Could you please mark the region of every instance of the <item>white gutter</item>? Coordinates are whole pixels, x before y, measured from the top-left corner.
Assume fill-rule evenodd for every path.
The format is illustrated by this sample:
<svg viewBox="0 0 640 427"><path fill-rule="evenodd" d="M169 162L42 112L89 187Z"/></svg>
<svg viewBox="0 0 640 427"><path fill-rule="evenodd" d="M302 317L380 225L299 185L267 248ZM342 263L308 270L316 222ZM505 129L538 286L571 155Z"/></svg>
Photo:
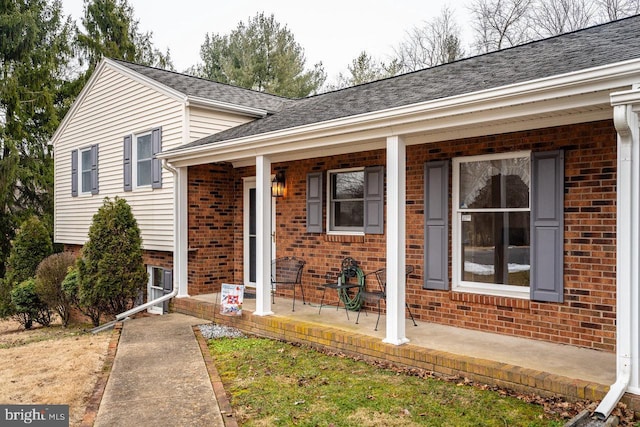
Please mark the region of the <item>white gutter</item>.
<svg viewBox="0 0 640 427"><path fill-rule="evenodd" d="M209 154L230 151L236 153L241 150L252 151L254 156L259 149L270 145L297 142L303 140L327 138L348 133L367 131L381 127L386 128L400 126L408 121L419 121L441 119L456 115L472 113L528 104L527 111L546 102L558 102L563 103L563 99L591 94L604 91L608 94L612 89L627 87L638 80L640 59L635 59L530 81L519 83L398 107L290 128L199 146L185 148L159 154L158 158L169 158L175 164L189 163ZM562 104L563 108L577 108L584 105L579 104L569 106ZM378 136L390 136L388 131ZM586 103L593 102L589 98ZM287 146L282 149L288 151ZM599 97L596 102L602 101Z"/></svg>
<svg viewBox="0 0 640 427"><path fill-rule="evenodd" d="M632 378L633 334L636 329L633 324L634 302L637 303L637 294L634 301L633 284L638 282L638 268L637 264L638 254L638 219L639 209L637 193L637 185L640 180L638 162L640 151L638 144L638 121L631 105L625 104L616 105L614 101L614 124L618 134L617 229L617 315L616 319L617 331L616 351L617 355L617 378L615 383L611 385L609 391L593 413L602 421L607 418L628 389Z"/></svg>
<svg viewBox="0 0 640 427"><path fill-rule="evenodd" d="M268 114L267 110L239 105L221 101L217 101L205 98L192 96L188 96L187 99L186 105L189 106L199 107L237 113L257 118L264 117Z"/></svg>

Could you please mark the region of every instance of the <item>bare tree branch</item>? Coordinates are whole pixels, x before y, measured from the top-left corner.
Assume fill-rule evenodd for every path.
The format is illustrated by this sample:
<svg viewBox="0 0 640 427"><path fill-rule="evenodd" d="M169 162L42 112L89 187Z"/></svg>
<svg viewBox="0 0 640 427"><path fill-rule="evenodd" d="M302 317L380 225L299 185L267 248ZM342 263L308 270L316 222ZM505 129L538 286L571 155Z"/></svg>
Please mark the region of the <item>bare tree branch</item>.
<svg viewBox="0 0 640 427"><path fill-rule="evenodd" d="M444 6L439 16L429 21L425 21L423 27L415 27L406 33L404 41L395 49L395 53L404 73L430 67L464 58L464 52L461 46L459 27L456 23L453 10Z"/></svg>
<svg viewBox="0 0 640 427"><path fill-rule="evenodd" d="M475 32L475 48L478 53L485 53L521 44L531 40L529 14L534 0L474 0L469 8L474 19L472 25Z"/></svg>

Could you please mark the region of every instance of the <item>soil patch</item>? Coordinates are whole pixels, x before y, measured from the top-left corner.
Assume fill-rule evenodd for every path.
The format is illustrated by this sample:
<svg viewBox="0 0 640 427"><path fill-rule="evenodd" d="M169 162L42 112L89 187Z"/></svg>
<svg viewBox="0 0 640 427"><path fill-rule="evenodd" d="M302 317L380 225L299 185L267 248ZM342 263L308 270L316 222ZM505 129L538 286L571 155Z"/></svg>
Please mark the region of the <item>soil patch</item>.
<svg viewBox="0 0 640 427"><path fill-rule="evenodd" d="M86 332L90 325L75 325L68 328L55 324L47 328L39 327L26 331L16 321L0 320L0 376L2 383L0 390L0 404L67 404L70 408L70 426L80 425L88 402L100 373L106 356L111 335L111 331L95 334Z"/></svg>

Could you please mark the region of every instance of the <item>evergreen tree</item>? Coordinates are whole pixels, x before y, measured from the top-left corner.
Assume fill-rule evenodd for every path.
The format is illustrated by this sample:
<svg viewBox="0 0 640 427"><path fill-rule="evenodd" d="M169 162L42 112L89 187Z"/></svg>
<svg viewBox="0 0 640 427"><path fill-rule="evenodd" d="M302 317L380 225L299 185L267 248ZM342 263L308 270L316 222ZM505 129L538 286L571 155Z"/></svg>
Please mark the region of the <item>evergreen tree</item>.
<svg viewBox="0 0 640 427"><path fill-rule="evenodd" d="M7 271L5 279L0 283L1 287L0 292L0 317L5 317L13 314L14 308L11 303L11 290L20 283L35 277L37 268L41 261L53 252L52 243L49 232L43 223L37 217L31 217L21 225L20 229L15 238L7 263Z"/></svg>
<svg viewBox="0 0 640 427"><path fill-rule="evenodd" d="M104 57L114 58L145 65L169 69L173 69L169 51L163 53L154 46L151 32L142 32L139 28L139 22L134 16L134 9L124 0L84 0L84 15L81 21L86 32L77 32L77 45L82 55L80 61L87 61L88 67L87 78L93 70L98 62Z"/></svg>
<svg viewBox="0 0 640 427"><path fill-rule="evenodd" d="M121 313L132 307L135 301L146 285L148 277L142 258L142 241L139 228L130 207L125 200L116 197L113 201L106 197L103 205L94 216L89 232L89 239L83 247L82 256L78 261L78 298L81 306L94 308L96 312L114 315ZM95 325L98 326L98 320L92 319Z"/></svg>
<svg viewBox="0 0 640 427"><path fill-rule="evenodd" d="M317 92L327 77L321 63L315 65L313 70L306 71L304 50L295 40L293 35L286 26L281 26L273 15L269 16L259 13L246 24L242 22L229 35L207 34L204 43L201 47L201 58L203 63L196 67L197 73L200 77L268 93L294 98L304 97Z"/></svg>
<svg viewBox="0 0 640 427"><path fill-rule="evenodd" d="M52 231L53 195L53 161L49 141L70 101L65 94L67 82L64 78L72 52L70 43L72 27L71 20L62 18L60 1L50 3L46 0L0 0L0 277L4 276L4 267L10 248L10 243L20 222L32 214L40 215Z"/></svg>

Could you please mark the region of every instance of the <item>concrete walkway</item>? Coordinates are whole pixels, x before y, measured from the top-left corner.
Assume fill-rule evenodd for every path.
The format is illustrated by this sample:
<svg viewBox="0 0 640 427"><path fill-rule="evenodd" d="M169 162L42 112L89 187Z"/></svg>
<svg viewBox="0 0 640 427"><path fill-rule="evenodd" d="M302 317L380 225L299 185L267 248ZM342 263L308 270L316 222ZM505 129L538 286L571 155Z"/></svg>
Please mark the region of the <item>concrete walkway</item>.
<svg viewBox="0 0 640 427"><path fill-rule="evenodd" d="M213 426L224 426L222 415L198 344L191 326L203 323L202 319L176 313L168 315L138 318L125 322L113 365L96 418L95 426Z"/></svg>

